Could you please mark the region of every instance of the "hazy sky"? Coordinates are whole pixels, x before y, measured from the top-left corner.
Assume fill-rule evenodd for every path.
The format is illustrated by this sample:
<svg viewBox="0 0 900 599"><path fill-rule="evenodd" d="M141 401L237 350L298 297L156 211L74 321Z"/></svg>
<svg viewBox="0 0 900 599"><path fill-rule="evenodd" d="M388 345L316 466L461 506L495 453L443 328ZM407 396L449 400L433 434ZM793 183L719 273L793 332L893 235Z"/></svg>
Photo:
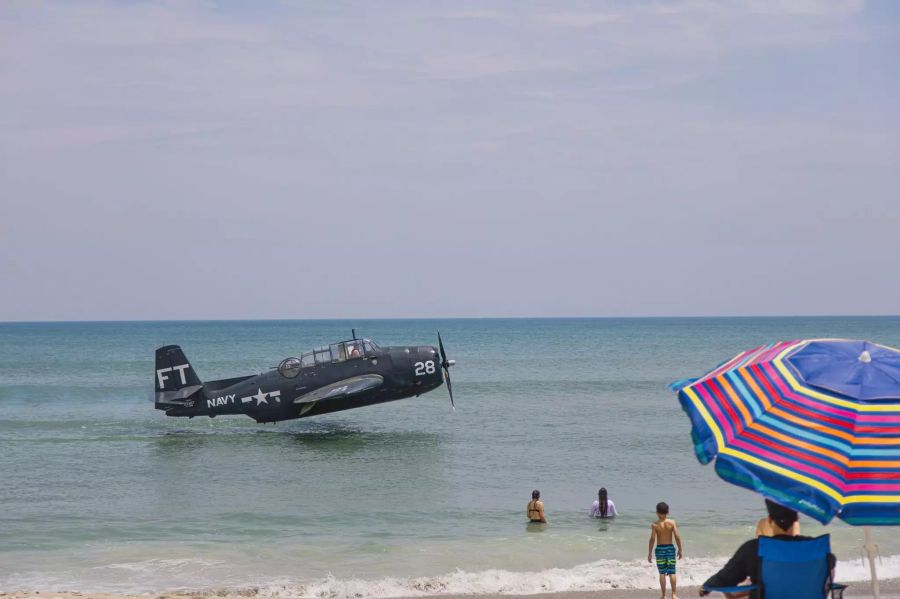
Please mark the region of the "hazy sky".
<svg viewBox="0 0 900 599"><path fill-rule="evenodd" d="M279 2L199 1L45 2L2 0L0 21L0 320L335 317L809 314L900 314L900 2L847 0L582 2Z"/></svg>

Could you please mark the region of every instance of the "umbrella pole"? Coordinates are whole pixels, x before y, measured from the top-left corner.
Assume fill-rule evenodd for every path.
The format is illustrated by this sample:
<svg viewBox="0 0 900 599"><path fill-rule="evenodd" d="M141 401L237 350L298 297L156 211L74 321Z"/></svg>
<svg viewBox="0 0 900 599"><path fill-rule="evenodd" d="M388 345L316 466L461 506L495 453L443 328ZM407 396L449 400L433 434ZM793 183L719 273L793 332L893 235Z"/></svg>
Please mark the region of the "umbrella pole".
<svg viewBox="0 0 900 599"><path fill-rule="evenodd" d="M880 599L880 590L876 572L875 557L877 554L877 545L874 544L870 525L864 527L865 537L864 549L868 558L869 562L874 598L876 599Z"/></svg>

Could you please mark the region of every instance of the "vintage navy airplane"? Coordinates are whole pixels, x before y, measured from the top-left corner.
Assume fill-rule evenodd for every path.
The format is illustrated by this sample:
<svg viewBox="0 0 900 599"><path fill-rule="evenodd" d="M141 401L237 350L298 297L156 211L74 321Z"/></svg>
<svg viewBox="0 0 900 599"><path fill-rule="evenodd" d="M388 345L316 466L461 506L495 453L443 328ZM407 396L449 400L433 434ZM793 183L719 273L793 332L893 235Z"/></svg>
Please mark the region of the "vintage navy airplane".
<svg viewBox="0 0 900 599"><path fill-rule="evenodd" d="M155 392L155 408L165 411L167 416L215 416L225 414L244 414L261 423L306 417L417 396L437 388L446 380L452 406L453 398L449 369L456 362L448 359L438 332L439 346L380 347L369 339L357 339L354 329L353 339L320 347L296 357L287 358L269 372L202 383L179 346L171 345L156 349Z"/></svg>

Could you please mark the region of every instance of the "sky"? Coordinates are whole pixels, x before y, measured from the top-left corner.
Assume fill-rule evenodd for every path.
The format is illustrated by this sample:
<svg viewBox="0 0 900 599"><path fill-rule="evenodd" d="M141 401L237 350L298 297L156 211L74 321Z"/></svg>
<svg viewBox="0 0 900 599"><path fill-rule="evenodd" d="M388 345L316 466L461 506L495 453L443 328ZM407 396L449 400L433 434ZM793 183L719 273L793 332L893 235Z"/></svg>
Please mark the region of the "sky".
<svg viewBox="0 0 900 599"><path fill-rule="evenodd" d="M749 0L415 2L61 1L3 0L0 17L0 321L159 319L900 314L900 4L889 0Z"/></svg>

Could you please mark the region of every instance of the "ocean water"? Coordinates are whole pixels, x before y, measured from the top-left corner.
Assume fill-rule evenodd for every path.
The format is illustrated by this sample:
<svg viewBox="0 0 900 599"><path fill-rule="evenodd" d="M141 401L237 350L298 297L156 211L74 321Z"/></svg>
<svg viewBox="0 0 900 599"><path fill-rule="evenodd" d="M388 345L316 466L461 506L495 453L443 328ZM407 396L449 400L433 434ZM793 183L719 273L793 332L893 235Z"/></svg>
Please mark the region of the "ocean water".
<svg viewBox="0 0 900 599"><path fill-rule="evenodd" d="M148 592L166 589L255 588L281 596L373 597L496 592L522 593L655 586L655 568L644 560L656 501L667 501L682 531L686 557L679 565L681 582L702 582L751 532L764 511L761 497L718 480L711 466L700 466L692 454L688 420L666 385L673 380L698 375L741 350L774 340L813 337L865 338L900 347L899 317L819 318L560 319L54 323L0 323L0 589ZM452 372L457 411L451 411L445 387L417 398L315 418L264 425L240 416L188 420L168 418L152 405L153 349L164 344L179 343L202 379L214 379L262 371L309 348L349 337L351 327L382 345L435 343L438 328L456 365ZM842 580L864 580L869 572L860 559L863 531L837 522L825 528L803 518L804 533L831 532ZM900 577L900 539L895 528L874 529L881 550L880 575ZM586 510L604 485L622 515L611 523L589 519ZM523 510L533 488L541 489L550 524L540 529L527 526Z"/></svg>

